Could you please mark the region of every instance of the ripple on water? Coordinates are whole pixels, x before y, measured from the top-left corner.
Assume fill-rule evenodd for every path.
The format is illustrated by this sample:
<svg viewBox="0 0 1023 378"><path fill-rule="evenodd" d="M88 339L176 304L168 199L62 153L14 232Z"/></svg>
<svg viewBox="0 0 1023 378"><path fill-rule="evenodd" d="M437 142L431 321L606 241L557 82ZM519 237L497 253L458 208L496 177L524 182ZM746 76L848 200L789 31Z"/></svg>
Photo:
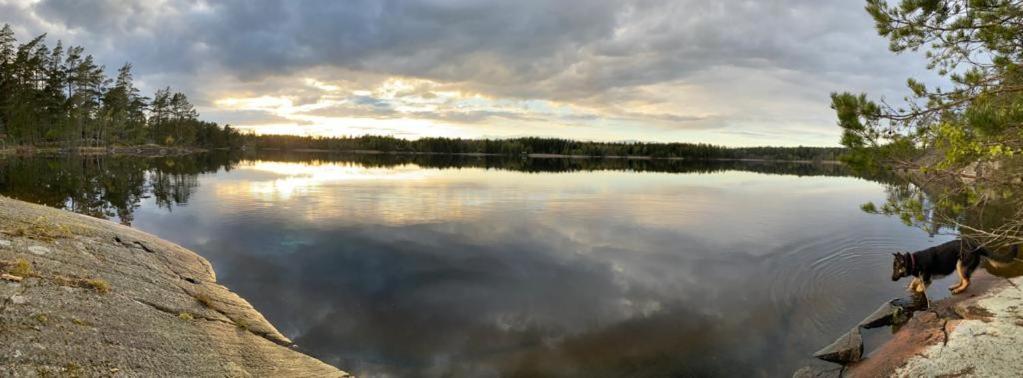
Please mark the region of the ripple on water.
<svg viewBox="0 0 1023 378"><path fill-rule="evenodd" d="M835 235L830 237L802 241L786 249L771 264L769 284L769 295L776 312L785 314L790 321L800 323L801 331L822 334L830 334L849 325L844 323L852 304L847 296L841 295L851 287L887 283L882 279L887 276L889 260L883 257L898 247L898 241L893 238L853 238L846 236Z"/></svg>

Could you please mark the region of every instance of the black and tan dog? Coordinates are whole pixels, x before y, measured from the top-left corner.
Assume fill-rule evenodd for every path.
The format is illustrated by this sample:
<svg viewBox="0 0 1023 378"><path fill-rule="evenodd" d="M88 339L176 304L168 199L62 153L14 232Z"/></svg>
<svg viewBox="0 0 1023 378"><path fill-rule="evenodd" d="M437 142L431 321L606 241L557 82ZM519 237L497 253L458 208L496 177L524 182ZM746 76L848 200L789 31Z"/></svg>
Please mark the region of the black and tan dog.
<svg viewBox="0 0 1023 378"><path fill-rule="evenodd" d="M981 247L973 247L966 242L959 240L955 240L934 247L911 253L894 253L892 280L897 281L903 277L914 277L908 288L911 292L923 293L931 282L932 277L944 276L956 272L960 281L948 289L954 294L958 294L966 290L970 283L970 277L981 262L981 257L987 254L985 249Z"/></svg>

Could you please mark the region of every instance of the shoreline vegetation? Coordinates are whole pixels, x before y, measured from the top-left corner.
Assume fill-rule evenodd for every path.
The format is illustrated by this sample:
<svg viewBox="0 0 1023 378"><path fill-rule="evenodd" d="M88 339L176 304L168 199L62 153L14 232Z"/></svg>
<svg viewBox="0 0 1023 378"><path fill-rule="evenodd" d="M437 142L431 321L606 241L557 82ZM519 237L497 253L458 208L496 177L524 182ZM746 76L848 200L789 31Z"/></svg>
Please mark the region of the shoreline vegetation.
<svg viewBox="0 0 1023 378"><path fill-rule="evenodd" d="M537 158L556 157L638 159L738 160L819 161L840 161L847 151L844 147L729 147L700 143L616 142L581 141L558 138L528 137L501 139L471 139L434 137L411 140L388 136L314 137L283 135L244 135L244 148L259 150L282 150L302 152L391 153L475 155L484 156L523 156Z"/></svg>
<svg viewBox="0 0 1023 378"><path fill-rule="evenodd" d="M442 156L469 157L489 157L547 159L601 159L624 160L645 160L723 162L766 162L813 164L843 164L842 160L833 158L834 155L826 155L829 159L823 159L819 157L813 159L758 157L721 157L717 158L685 157L662 157L646 155L588 155L545 153L523 153L516 155L512 154L472 152L395 151L354 149L350 150L307 148L286 148L264 147L252 152L273 152L327 154ZM150 145L90 147L45 147L21 146L0 149L0 156L38 156L65 155L96 156L130 156L153 157L177 156L218 151L233 151L228 148L208 148ZM240 149L243 153L247 149Z"/></svg>

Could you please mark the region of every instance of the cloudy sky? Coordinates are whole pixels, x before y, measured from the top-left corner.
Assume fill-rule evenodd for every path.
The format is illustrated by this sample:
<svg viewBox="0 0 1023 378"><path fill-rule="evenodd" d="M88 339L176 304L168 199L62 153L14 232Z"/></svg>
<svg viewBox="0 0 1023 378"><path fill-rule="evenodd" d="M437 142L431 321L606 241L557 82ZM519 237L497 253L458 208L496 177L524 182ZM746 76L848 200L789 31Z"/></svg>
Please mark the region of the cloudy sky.
<svg viewBox="0 0 1023 378"><path fill-rule="evenodd" d="M927 77L922 57L890 53L859 0L368 0L306 1L98 0L94 1L0 0L0 23L12 24L20 41L44 32L50 39L83 46L111 71L127 61L135 65L138 84L148 93L166 85L188 93L204 118L261 132L324 135L379 134L413 138L423 136L504 137L535 135L578 139L705 142L728 145L836 145L839 135L827 94L835 90L863 91L892 99L902 98L906 77Z"/></svg>

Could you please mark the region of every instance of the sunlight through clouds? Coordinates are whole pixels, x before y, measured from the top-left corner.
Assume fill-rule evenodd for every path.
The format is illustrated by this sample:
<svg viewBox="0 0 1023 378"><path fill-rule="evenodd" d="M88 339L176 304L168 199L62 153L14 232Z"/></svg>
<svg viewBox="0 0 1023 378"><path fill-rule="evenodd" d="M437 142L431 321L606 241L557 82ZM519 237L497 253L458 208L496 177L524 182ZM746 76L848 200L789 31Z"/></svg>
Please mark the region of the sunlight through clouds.
<svg viewBox="0 0 1023 378"><path fill-rule="evenodd" d="M333 81L307 77L300 81L310 92L304 96L266 95L247 97L223 97L214 101L214 110L228 112L259 112L273 116L264 122L254 121L234 125L259 134L285 134L327 136L382 134L411 138L434 136L473 138L530 135L544 135L551 130L567 127L587 129L594 139L616 139L610 134L600 134L600 127L618 127L642 124L653 126L660 124L688 123L692 129L702 129L712 115L705 110L692 115L673 113L660 105L643 102L624 102L619 106L599 107L537 99L504 98L464 91L431 80L389 77L367 86L341 80ZM508 130L511 124L517 125L515 129ZM503 127L491 129L495 123Z"/></svg>
<svg viewBox="0 0 1023 378"><path fill-rule="evenodd" d="M828 103L830 91L847 90L897 98L903 94L906 77L916 77L933 87L936 79L926 74L926 64L919 56L891 54L860 3L843 0L785 0L769 2L735 2L608 0L434 2L412 1L269 1L264 3L173 0L131 3L112 0L81 2L0 0L0 12L20 36L47 34L49 39L90 46L98 61L110 68L128 60L140 68L135 78L147 96L168 83L191 97L204 119L259 133L290 133L302 135L361 135L491 137L541 136L604 141L706 142L727 145L837 145L839 132Z"/></svg>

